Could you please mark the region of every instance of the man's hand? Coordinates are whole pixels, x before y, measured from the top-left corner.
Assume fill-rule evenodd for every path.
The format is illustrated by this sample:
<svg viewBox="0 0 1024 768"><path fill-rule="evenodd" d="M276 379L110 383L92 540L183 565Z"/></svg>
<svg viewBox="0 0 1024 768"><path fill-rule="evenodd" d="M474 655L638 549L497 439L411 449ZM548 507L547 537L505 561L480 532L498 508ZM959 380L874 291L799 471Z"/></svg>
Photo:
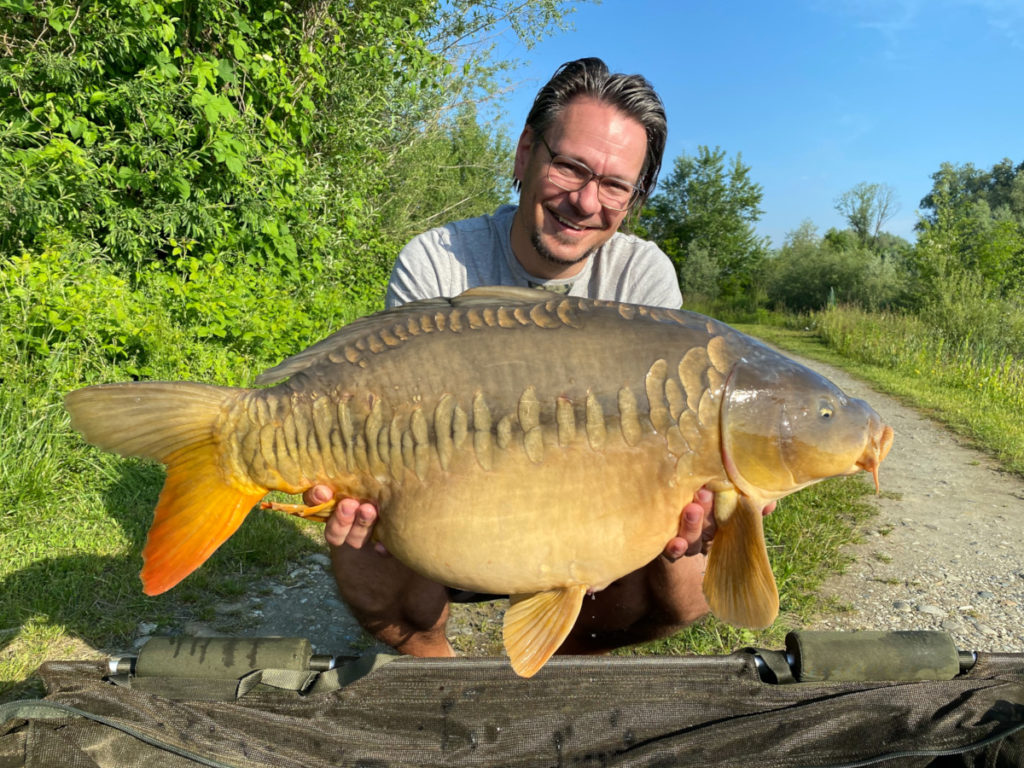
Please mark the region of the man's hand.
<svg viewBox="0 0 1024 768"><path fill-rule="evenodd" d="M352 498L341 498L325 524L325 538L330 545L336 547L346 544L357 549L362 548L370 538L373 526L377 518L377 509L373 504ZM317 485L307 490L303 497L306 504L312 506L329 501L333 496L333 490L327 485ZM374 545L382 553L386 552L382 544Z"/></svg>
<svg viewBox="0 0 1024 768"><path fill-rule="evenodd" d="M684 556L691 556L705 552L716 530L713 508L714 496L712 492L703 486L695 495L693 501L684 506L680 516L679 535L670 540L663 551L663 556L672 563Z"/></svg>
<svg viewBox="0 0 1024 768"><path fill-rule="evenodd" d="M706 553L717 528L713 511L714 495L707 487L702 487L696 493L693 501L684 506L680 518L679 535L670 540L663 551L663 555L668 561L673 562L683 557ZM776 501L771 501L761 513L765 516L769 514L776 508Z"/></svg>

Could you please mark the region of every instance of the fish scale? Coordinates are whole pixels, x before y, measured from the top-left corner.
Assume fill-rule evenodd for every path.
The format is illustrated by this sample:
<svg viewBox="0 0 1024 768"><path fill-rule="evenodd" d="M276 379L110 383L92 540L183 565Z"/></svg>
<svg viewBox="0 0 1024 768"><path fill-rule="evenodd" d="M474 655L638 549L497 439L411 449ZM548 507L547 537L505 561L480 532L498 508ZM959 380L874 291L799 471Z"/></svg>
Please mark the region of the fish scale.
<svg viewBox="0 0 1024 768"><path fill-rule="evenodd" d="M562 299L535 306L528 313L493 309L439 312L427 316L429 332L422 323L400 323L371 333L345 345L342 357L330 352L328 359L335 363L346 362L364 369L368 364L368 355L379 355L414 337L410 333L404 341L397 334L412 326L421 332L460 333L491 328L580 326L573 300ZM494 419L483 395L478 393L469 407L472 421L450 393L444 393L438 401L429 426L418 410L412 433L420 433L414 444L427 445L443 470L449 466L455 441L460 447L470 429L474 430L479 464L486 469L495 444L492 429ZM565 446L575 438L576 413L571 399L559 394L545 410L546 422L541 424L542 409L534 386L529 386L520 394L513 413L501 414L510 435L499 444L506 451L512 446L511 429L516 428L526 454L535 462L543 461L545 430L554 428L556 444ZM687 387L683 382L667 378L667 362L659 357L645 376L648 418L654 431L667 436L672 427L671 452L679 454L688 450L677 421L685 405L681 395ZM348 461L336 469L353 473L352 434L361 430L365 435L368 470L380 474L390 462L392 433L401 429L402 415L397 415L388 422L388 433L384 433L383 397L369 395L374 404L363 418L363 426L350 427L349 398L343 399L342 434ZM641 408L630 386L616 391L617 427L628 445L636 445L642 437ZM605 433L604 414L590 390L581 418L593 447L599 446ZM690 376L689 390L707 387L707 371L695 371L696 377ZM695 359L712 365L705 349L690 350L689 370L693 371ZM316 476L329 477L328 461L310 456L311 462L321 468ZM416 463L402 460L393 476L400 481L401 468L415 469ZM322 415L305 420L312 424L320 422L322 434L329 435ZM288 401L278 396L278 411L284 407L298 414L297 405L281 406ZM264 466L276 465L273 456L260 458ZM452 433L451 419L457 415L461 427ZM625 318L635 317L637 309L619 312ZM289 454L286 459L291 467L302 463ZM293 447L292 430L287 428L288 445ZM319 446L320 457L334 453ZM308 478L304 475L291 478L297 484ZM400 442L395 457L402 457Z"/></svg>
<svg viewBox="0 0 1024 768"><path fill-rule="evenodd" d="M875 474L892 441L892 432L864 402L847 398L829 381L721 323L694 313L567 297L522 289L482 288L455 298L424 301L361 319L258 377L269 389L245 390L182 382L137 382L90 387L70 393L65 401L74 425L90 441L111 451L154 458L169 468L143 555L142 580L147 595L171 588L212 554L270 489L299 494L316 484L327 484L338 498L354 497L375 503L380 511L374 534L394 556L427 578L460 588L512 596L503 634L514 670L531 676L561 644L579 612L583 596L651 562L678 531L680 511L702 485L715 492L716 535L703 587L715 615L741 626L764 627L778 612L778 598L761 530L761 510L768 502L826 477L865 469ZM323 520L330 508L272 505Z"/></svg>

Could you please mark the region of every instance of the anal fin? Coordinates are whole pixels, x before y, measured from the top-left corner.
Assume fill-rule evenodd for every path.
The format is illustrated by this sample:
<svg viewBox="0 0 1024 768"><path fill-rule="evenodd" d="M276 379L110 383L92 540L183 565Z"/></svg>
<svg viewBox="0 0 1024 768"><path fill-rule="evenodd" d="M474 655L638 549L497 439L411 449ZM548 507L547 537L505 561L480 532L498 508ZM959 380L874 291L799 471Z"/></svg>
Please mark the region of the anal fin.
<svg viewBox="0 0 1024 768"><path fill-rule="evenodd" d="M574 625L580 611L587 589L586 585L576 585L565 588L530 594L511 595L511 605L505 615L503 627L504 644L514 670L521 677L532 677L547 661L562 644Z"/></svg>
<svg viewBox="0 0 1024 768"><path fill-rule="evenodd" d="M715 494L715 512L717 527L710 551L703 583L705 596L714 615L726 623L744 628L759 629L769 626L778 615L779 601L777 588L768 557L763 530L762 512L754 501L733 491Z"/></svg>

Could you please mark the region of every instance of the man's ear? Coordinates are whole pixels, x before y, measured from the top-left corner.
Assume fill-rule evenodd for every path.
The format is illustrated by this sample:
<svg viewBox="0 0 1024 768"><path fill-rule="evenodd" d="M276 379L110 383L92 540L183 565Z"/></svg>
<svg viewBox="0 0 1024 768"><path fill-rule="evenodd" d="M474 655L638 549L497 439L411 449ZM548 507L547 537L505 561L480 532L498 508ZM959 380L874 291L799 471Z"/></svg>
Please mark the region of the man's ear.
<svg viewBox="0 0 1024 768"><path fill-rule="evenodd" d="M518 140L515 156L514 169L514 176L521 184L525 176L525 172L530 160L535 144L535 135L533 129L529 126L525 126Z"/></svg>

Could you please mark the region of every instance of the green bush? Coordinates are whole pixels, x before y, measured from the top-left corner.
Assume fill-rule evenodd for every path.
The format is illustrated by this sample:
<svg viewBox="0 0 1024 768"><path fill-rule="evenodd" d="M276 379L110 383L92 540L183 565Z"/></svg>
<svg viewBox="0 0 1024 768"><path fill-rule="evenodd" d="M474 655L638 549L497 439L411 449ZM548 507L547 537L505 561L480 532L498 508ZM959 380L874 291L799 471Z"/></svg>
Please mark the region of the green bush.
<svg viewBox="0 0 1024 768"><path fill-rule="evenodd" d="M87 347L109 360L136 366L143 365L147 355L145 338L156 334L159 315L143 296L132 290L128 283L97 256L72 247L52 246L36 254L24 253L0 262L0 294L4 299L0 308L0 324L5 328L5 342L35 356L47 356L57 348L70 346L77 350Z"/></svg>
<svg viewBox="0 0 1024 768"><path fill-rule="evenodd" d="M901 292L901 277L893 259L887 259L879 252L860 245L851 237L844 237L844 233L831 231L823 238L818 238L811 227L805 227L790 235L784 246L764 265L765 289L768 300L773 306L798 313L818 310L837 303L855 304L867 308L876 309L890 306Z"/></svg>

